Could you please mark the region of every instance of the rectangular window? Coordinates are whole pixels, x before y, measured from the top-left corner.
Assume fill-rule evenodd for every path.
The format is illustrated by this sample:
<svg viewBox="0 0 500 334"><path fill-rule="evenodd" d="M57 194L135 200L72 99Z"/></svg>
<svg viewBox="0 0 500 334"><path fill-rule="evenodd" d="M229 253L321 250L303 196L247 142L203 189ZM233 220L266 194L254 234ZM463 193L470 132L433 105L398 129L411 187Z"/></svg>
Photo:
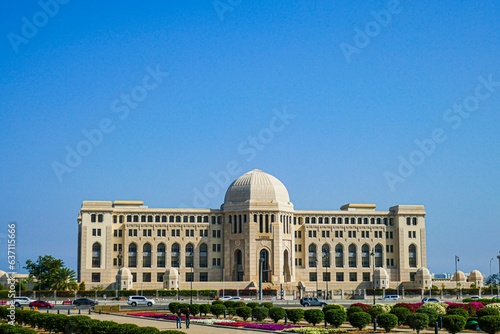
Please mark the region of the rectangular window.
<svg viewBox="0 0 500 334"><path fill-rule="evenodd" d="M157 282L163 282L163 275L165 274L161 273L157 273Z"/></svg>
<svg viewBox="0 0 500 334"><path fill-rule="evenodd" d="M123 230L118 230L118 237L122 237L123 236L122 231Z"/></svg>
<svg viewBox="0 0 500 334"><path fill-rule="evenodd" d="M414 231L412 232L413 238L416 238L416 231Z"/></svg>
<svg viewBox="0 0 500 334"><path fill-rule="evenodd" d="M349 274L349 281L352 282L356 282L357 280L357 274L355 271L354 273L352 272L350 273Z"/></svg>
<svg viewBox="0 0 500 334"><path fill-rule="evenodd" d="M127 222L132 222L132 216L131 215L127 215Z"/></svg>
<svg viewBox="0 0 500 334"><path fill-rule="evenodd" d="M368 273L364 272L363 274L362 272L362 280L365 282L367 282L371 281L370 277L370 273Z"/></svg>
<svg viewBox="0 0 500 334"><path fill-rule="evenodd" d="M316 272L310 272L309 275L309 281L313 282L317 281L317 277Z"/></svg>
<svg viewBox="0 0 500 334"><path fill-rule="evenodd" d="M180 237L180 229L177 229L176 232L176 236L179 237Z"/></svg>
<svg viewBox="0 0 500 334"><path fill-rule="evenodd" d="M203 282L207 282L208 280L208 272L200 272L199 275L200 281Z"/></svg>
<svg viewBox="0 0 500 334"><path fill-rule="evenodd" d="M143 282L151 282L151 273L143 273Z"/></svg>
<svg viewBox="0 0 500 334"><path fill-rule="evenodd" d="M194 280L194 273L190 272L186 272L188 273L185 273L185 281L188 282L193 282Z"/></svg>
<svg viewBox="0 0 500 334"><path fill-rule="evenodd" d="M91 214L91 222L96 222L96 214Z"/></svg>
<svg viewBox="0 0 500 334"><path fill-rule="evenodd" d="M415 272L411 272L409 273L410 277L410 281L414 282L415 280Z"/></svg>
<svg viewBox="0 0 500 334"><path fill-rule="evenodd" d="M92 236L96 236L97 234L97 229L92 229Z"/></svg>
<svg viewBox="0 0 500 334"><path fill-rule="evenodd" d="M113 261L113 265L116 266L117 266L117 262L118 264L117 259L118 258L114 258Z"/></svg>
<svg viewBox="0 0 500 334"><path fill-rule="evenodd" d="M336 273L336 281L339 282L343 282L344 280L344 273L340 272Z"/></svg>
<svg viewBox="0 0 500 334"><path fill-rule="evenodd" d="M329 282L331 279L330 273L328 272L323 272L323 281L325 282Z"/></svg>
<svg viewBox="0 0 500 334"><path fill-rule="evenodd" d="M113 244L113 251L116 252L117 252L118 248L118 244Z"/></svg>
<svg viewBox="0 0 500 334"><path fill-rule="evenodd" d="M190 231L188 230L185 231L185 236L188 237L189 237L190 233Z"/></svg>
<svg viewBox="0 0 500 334"><path fill-rule="evenodd" d="M174 237L175 237L175 229L172 229L171 232L171 236Z"/></svg>
<svg viewBox="0 0 500 334"><path fill-rule="evenodd" d="M93 273L92 272L91 277L92 282L100 282L100 273Z"/></svg>
<svg viewBox="0 0 500 334"><path fill-rule="evenodd" d="M143 237L146 237L147 235L147 230L143 230Z"/></svg>
<svg viewBox="0 0 500 334"><path fill-rule="evenodd" d="M137 282L137 273L131 273L132 275L132 282Z"/></svg>

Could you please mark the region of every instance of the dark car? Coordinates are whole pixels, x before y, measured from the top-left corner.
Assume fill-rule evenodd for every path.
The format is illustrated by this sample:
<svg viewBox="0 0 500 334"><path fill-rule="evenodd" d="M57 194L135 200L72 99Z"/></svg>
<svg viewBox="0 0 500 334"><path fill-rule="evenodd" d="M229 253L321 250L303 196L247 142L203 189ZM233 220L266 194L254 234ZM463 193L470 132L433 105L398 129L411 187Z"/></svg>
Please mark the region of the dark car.
<svg viewBox="0 0 500 334"><path fill-rule="evenodd" d="M320 306L322 307L327 305L327 303L325 301L317 299L316 297L302 297L304 298L300 299L300 304L305 307L312 306Z"/></svg>
<svg viewBox="0 0 500 334"><path fill-rule="evenodd" d="M93 306L98 305L98 302L95 300L88 298L78 298L73 301L73 305L79 306L82 305L88 305Z"/></svg>
<svg viewBox="0 0 500 334"><path fill-rule="evenodd" d="M29 307L45 308L49 309L54 308L54 304L45 301L39 300L35 301L33 301L29 303Z"/></svg>

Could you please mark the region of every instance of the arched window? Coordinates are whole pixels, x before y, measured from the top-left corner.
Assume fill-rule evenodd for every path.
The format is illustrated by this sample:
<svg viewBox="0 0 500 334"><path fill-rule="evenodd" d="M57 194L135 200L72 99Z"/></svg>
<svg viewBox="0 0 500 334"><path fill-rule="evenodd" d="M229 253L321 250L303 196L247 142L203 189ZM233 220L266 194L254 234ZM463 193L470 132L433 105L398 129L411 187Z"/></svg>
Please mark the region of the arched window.
<svg viewBox="0 0 500 334"><path fill-rule="evenodd" d="M194 261L193 263L194 257L194 247L192 243L188 243L185 248L185 266L188 267L193 267L194 265Z"/></svg>
<svg viewBox="0 0 500 334"><path fill-rule="evenodd" d="M243 267L243 260L242 251L238 249L235 252L236 273L236 281L243 281L244 274Z"/></svg>
<svg viewBox="0 0 500 334"><path fill-rule="evenodd" d="M417 255L416 257L417 251L416 247L413 243L412 245L410 245L408 250L409 258L409 267L411 267L416 268L417 266Z"/></svg>
<svg viewBox="0 0 500 334"><path fill-rule="evenodd" d="M151 244L147 243L143 245L143 267L148 268L152 267L151 266Z"/></svg>
<svg viewBox="0 0 500 334"><path fill-rule="evenodd" d="M131 243L129 246L128 251L128 267L134 268L137 267L137 246L135 243Z"/></svg>
<svg viewBox="0 0 500 334"><path fill-rule="evenodd" d="M362 255L361 260L362 258L362 267L365 268L369 268L370 266L370 249L368 245L366 244L364 244L361 249Z"/></svg>
<svg viewBox="0 0 500 334"><path fill-rule="evenodd" d="M171 247L171 267L180 267L180 247L178 243L174 243Z"/></svg>
<svg viewBox="0 0 500 334"><path fill-rule="evenodd" d="M199 258L200 264L198 265L202 268L204 268L208 267L208 248L206 244L204 243L200 245L199 250Z"/></svg>
<svg viewBox="0 0 500 334"><path fill-rule="evenodd" d="M338 267L344 267L344 250L343 245L339 244L338 243L335 247L335 266Z"/></svg>
<svg viewBox="0 0 500 334"><path fill-rule="evenodd" d="M157 267L164 268L166 265L166 248L164 243L160 243L157 247Z"/></svg>
<svg viewBox="0 0 500 334"><path fill-rule="evenodd" d="M309 267L317 267L317 248L315 244L311 244L310 246L309 244Z"/></svg>
<svg viewBox="0 0 500 334"><path fill-rule="evenodd" d="M357 249L356 245L352 244L350 244L348 250L349 254L348 259L348 263L350 268L353 268L357 267Z"/></svg>
<svg viewBox="0 0 500 334"><path fill-rule="evenodd" d="M379 244L375 246L375 267L382 267L383 265L383 249L382 245Z"/></svg>
<svg viewBox="0 0 500 334"><path fill-rule="evenodd" d="M100 243L97 242L92 245L92 267L95 268L100 268L101 264L101 247Z"/></svg>
<svg viewBox="0 0 500 334"><path fill-rule="evenodd" d="M330 266L330 247L328 244L324 244L322 247L322 267L325 268L329 268Z"/></svg>

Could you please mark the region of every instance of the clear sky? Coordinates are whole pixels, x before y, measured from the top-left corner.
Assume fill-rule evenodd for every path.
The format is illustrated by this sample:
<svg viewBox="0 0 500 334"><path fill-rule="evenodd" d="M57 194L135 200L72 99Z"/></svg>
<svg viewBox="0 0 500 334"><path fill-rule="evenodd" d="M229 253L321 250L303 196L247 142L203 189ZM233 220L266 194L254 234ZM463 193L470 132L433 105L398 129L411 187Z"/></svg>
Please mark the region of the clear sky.
<svg viewBox="0 0 500 334"><path fill-rule="evenodd" d="M0 222L0 268L7 269L7 223L16 222L17 258L21 263L47 253L61 259L74 270L77 263L77 216L83 200L140 199L150 207L219 207L230 180L256 167L274 175L285 184L296 209L338 209L345 203L375 203L380 211L398 204L424 204L427 212L427 264L432 273L454 272L454 255L460 256L459 269L467 272L477 268L486 275L498 271L499 240L500 166L500 3L496 1L250 1L246 0L188 1L3 1L0 5L0 155Z"/></svg>

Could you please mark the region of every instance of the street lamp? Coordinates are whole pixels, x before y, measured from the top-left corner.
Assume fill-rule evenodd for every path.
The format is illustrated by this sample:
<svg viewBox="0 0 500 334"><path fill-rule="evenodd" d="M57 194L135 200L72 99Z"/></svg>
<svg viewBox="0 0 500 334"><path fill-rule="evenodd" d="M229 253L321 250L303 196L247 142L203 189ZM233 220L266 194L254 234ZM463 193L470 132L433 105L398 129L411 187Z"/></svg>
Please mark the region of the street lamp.
<svg viewBox="0 0 500 334"><path fill-rule="evenodd" d="M490 260L490 268L489 266L490 272L489 271L490 284L491 294L493 297L493 285L491 279L492 281L492 261L494 260L493 256Z"/></svg>
<svg viewBox="0 0 500 334"><path fill-rule="evenodd" d="M329 253L325 252L324 252L323 256L325 263L324 268L325 266L325 278L324 278L326 282L326 295L325 299L329 300L328 299L329 293L328 285L328 281L330 280L330 277L328 277L328 272L330 257L329 258Z"/></svg>
<svg viewBox="0 0 500 334"><path fill-rule="evenodd" d="M457 301L459 298L458 281L458 267L459 257L455 255L455 279L456 283L457 297Z"/></svg>
<svg viewBox="0 0 500 334"><path fill-rule="evenodd" d="M262 292L262 288L263 272L263 267L264 259L265 258L261 257L259 259L259 300L262 300L263 296Z"/></svg>
<svg viewBox="0 0 500 334"><path fill-rule="evenodd" d="M373 305L377 304L376 303L375 298L375 253L373 248L370 254L372 257L372 279L373 297Z"/></svg>
<svg viewBox="0 0 500 334"><path fill-rule="evenodd" d="M190 303L192 306L192 298L193 296L192 291L192 287L194 278L193 269L193 263L191 263L191 272L190 289L191 289L190 294Z"/></svg>
<svg viewBox="0 0 500 334"><path fill-rule="evenodd" d="M316 297L319 297L319 293L318 282L319 278L318 277L318 261L316 257L315 261L316 269Z"/></svg>

